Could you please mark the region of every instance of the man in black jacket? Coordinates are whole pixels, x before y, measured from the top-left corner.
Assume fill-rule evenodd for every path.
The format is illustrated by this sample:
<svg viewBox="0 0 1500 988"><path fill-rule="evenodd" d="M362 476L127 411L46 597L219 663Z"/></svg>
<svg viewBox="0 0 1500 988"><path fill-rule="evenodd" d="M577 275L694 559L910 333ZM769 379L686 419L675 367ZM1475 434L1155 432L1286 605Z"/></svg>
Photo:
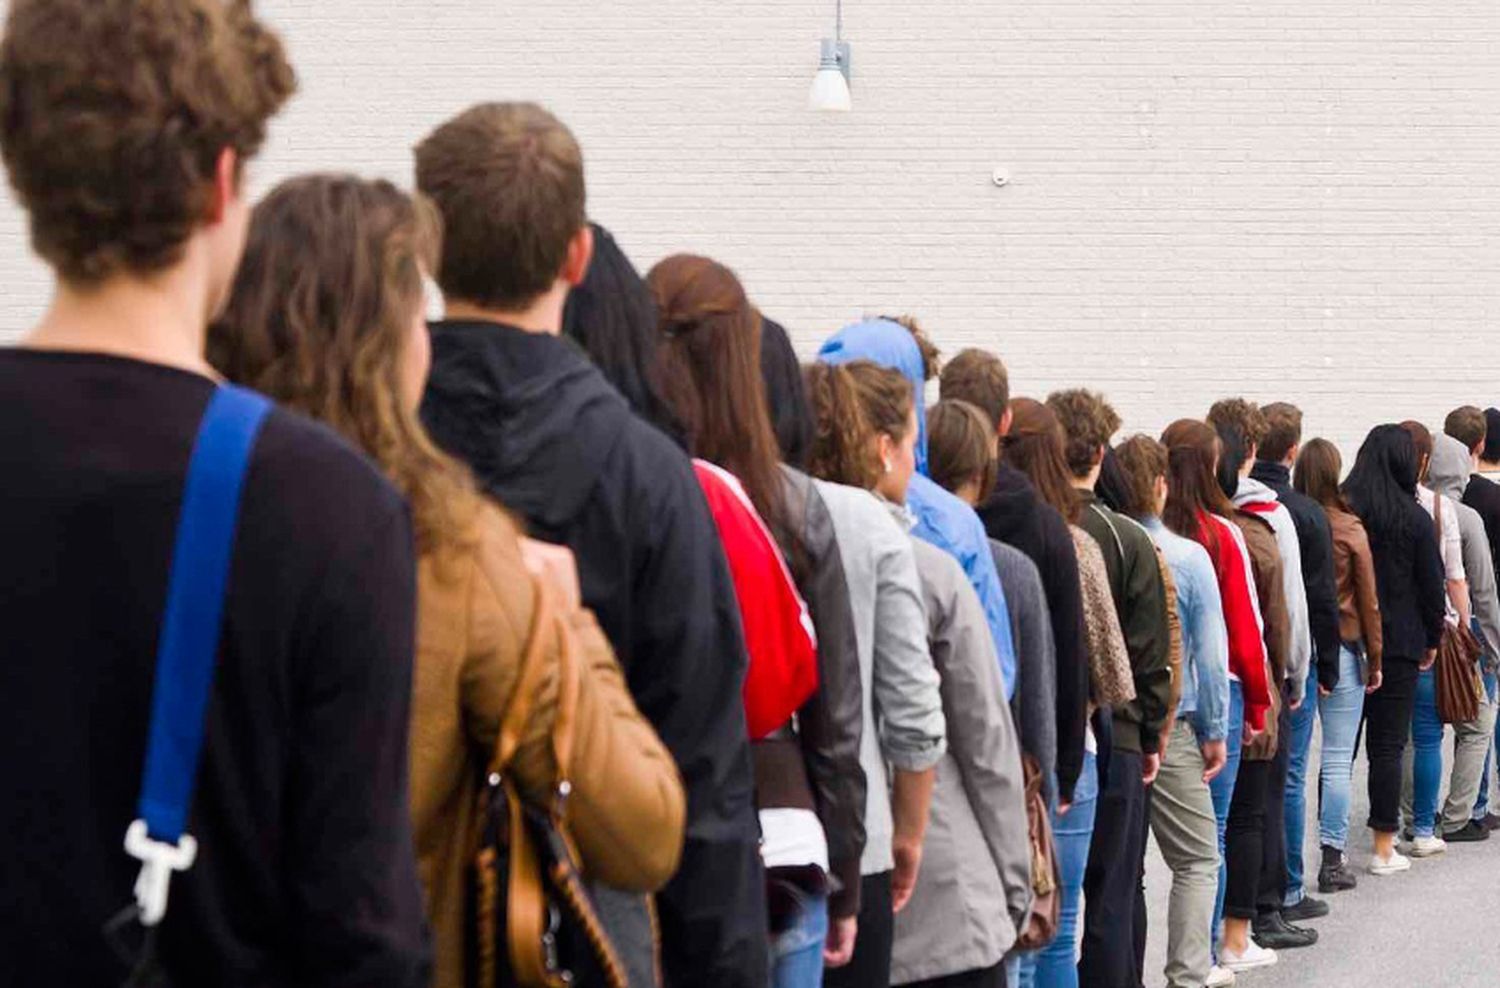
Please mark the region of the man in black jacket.
<svg viewBox="0 0 1500 988"><path fill-rule="evenodd" d="M687 835L680 872L658 897L666 984L761 988L767 981L768 948L764 883L741 687L747 662L733 587L714 525L686 455L663 434L632 414L624 399L572 343L559 338L565 296L585 275L593 246L587 221L581 153L570 131L543 109L526 103L476 105L431 133L417 148L417 183L443 213L445 232L440 277L448 318L432 327L433 365L422 414L436 440L471 465L483 489L526 519L532 535L570 547L578 559L583 597L612 643L637 703L675 756L688 793Z"/></svg>
<svg viewBox="0 0 1500 988"><path fill-rule="evenodd" d="M1297 534L1311 630L1317 690L1307 689L1302 705L1289 713L1291 731L1286 745L1287 769L1283 818L1286 846L1286 885L1280 896L1282 917L1291 923L1327 914L1327 903L1305 895L1303 879L1307 764L1319 696L1329 695L1338 682L1340 657L1339 610L1331 530L1325 512L1316 501L1292 489L1291 476L1302 438L1302 411L1292 404L1280 402L1260 406L1268 429L1259 445L1251 477L1269 487L1291 515ZM1263 890L1266 908L1273 904L1276 889Z"/></svg>

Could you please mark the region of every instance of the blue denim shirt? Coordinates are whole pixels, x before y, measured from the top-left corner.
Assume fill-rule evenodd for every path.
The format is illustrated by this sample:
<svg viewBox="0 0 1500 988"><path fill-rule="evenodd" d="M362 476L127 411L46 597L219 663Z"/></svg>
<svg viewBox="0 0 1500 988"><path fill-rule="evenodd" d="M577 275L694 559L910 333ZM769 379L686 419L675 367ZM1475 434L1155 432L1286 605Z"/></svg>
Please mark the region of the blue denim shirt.
<svg viewBox="0 0 1500 988"><path fill-rule="evenodd" d="M1218 581L1211 558L1204 547L1167 529L1159 517L1148 517L1140 520L1165 558L1176 585L1178 614L1181 627L1183 649L1181 697L1177 709L1178 718L1188 718L1200 741L1222 740L1226 737L1229 696L1228 639Z"/></svg>
<svg viewBox="0 0 1500 988"><path fill-rule="evenodd" d="M829 338L819 350L818 360L835 365L863 359L901 372L913 385L918 423L917 470L908 490L907 505L917 520L914 535L955 557L962 566L982 604L998 655L1007 701L1013 697L1017 683L1017 663L1006 601L990 550L986 530L974 510L926 476L925 373L920 349L909 331L891 320L876 319L850 325Z"/></svg>

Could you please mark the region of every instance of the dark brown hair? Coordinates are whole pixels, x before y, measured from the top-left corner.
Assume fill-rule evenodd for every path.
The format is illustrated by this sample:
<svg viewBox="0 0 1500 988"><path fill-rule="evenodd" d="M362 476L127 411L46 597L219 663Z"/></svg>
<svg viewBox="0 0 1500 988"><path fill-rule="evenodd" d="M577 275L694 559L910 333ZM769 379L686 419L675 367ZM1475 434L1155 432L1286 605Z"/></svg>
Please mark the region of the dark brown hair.
<svg viewBox="0 0 1500 988"><path fill-rule="evenodd" d="M989 420L991 431L998 430L1010 400L1010 389L1007 370L998 356L976 348L969 348L960 352L943 366L940 381L940 397L944 400L955 399L967 402L978 408Z"/></svg>
<svg viewBox="0 0 1500 988"><path fill-rule="evenodd" d="M684 427L692 453L717 464L737 476L761 516L780 534L786 534L782 475L779 468L779 448L769 417L761 371L761 316L747 297L741 282L729 268L705 257L681 254L662 259L646 276L656 303L660 330L664 337L660 352L665 400Z"/></svg>
<svg viewBox="0 0 1500 988"><path fill-rule="evenodd" d="M1056 417L1065 439L1065 461L1074 478L1086 477L1099 459L1100 453L1120 425L1120 418L1102 395L1082 389L1072 389L1055 392L1048 396L1046 403Z"/></svg>
<svg viewBox="0 0 1500 988"><path fill-rule="evenodd" d="M876 434L865 412L858 388L847 366L818 363L807 365L803 372L807 393L814 419L814 432L807 459L807 472L824 480L871 490L879 480L880 470L873 440Z"/></svg>
<svg viewBox="0 0 1500 988"><path fill-rule="evenodd" d="M1453 410L1445 419L1444 430L1446 434L1462 443L1471 454L1482 449L1486 441L1488 429L1484 412L1476 406L1466 405Z"/></svg>
<svg viewBox="0 0 1500 988"><path fill-rule="evenodd" d="M1297 406L1284 402L1276 402L1262 406L1260 410L1266 425L1266 432L1259 444L1258 458L1275 463L1281 463L1301 441L1303 414Z"/></svg>
<svg viewBox="0 0 1500 988"><path fill-rule="evenodd" d="M997 435L982 410L968 402L945 398L928 410L928 471L930 478L944 488L955 493L966 484L977 481L977 503L984 503L994 486L995 468L994 446Z"/></svg>
<svg viewBox="0 0 1500 988"><path fill-rule="evenodd" d="M1160 438L1168 453L1167 472L1168 496L1162 517L1165 525L1178 535L1195 540L1207 549L1218 570L1222 568L1220 537L1216 526L1209 524L1208 513L1228 519L1236 512L1216 477L1216 462L1220 455L1221 441L1215 428L1206 422L1190 419L1180 419L1168 426Z"/></svg>
<svg viewBox="0 0 1500 988"><path fill-rule="evenodd" d="M1073 488L1065 457L1063 433L1054 413L1048 406L1029 398L1014 398L1010 405L1013 418L1011 430L1003 440L1003 460L1027 475L1040 497L1059 512L1070 524L1078 519L1081 507L1079 496Z"/></svg>
<svg viewBox="0 0 1500 988"><path fill-rule="evenodd" d="M445 295L497 310L522 308L550 289L566 260L569 243L586 226L586 197L582 153L572 133L554 116L534 103L489 103L477 105L438 127L416 147L416 178L419 188L437 204L445 223L444 249L437 277Z"/></svg>
<svg viewBox="0 0 1500 988"><path fill-rule="evenodd" d="M1251 446L1259 447L1267 435L1268 427L1265 416L1257 405L1242 398L1221 399L1213 404L1207 416L1207 423L1219 429L1229 428L1238 433L1247 450ZM1261 453L1257 450L1258 459Z"/></svg>
<svg viewBox="0 0 1500 988"><path fill-rule="evenodd" d="M188 239L208 217L220 153L232 148L241 164L259 151L268 121L295 89L295 78L276 35L255 19L246 0L12 0L0 50L0 151L19 202L29 214L32 248L67 282L89 286L120 273L149 274L176 264Z"/></svg>
<svg viewBox="0 0 1500 988"><path fill-rule="evenodd" d="M423 268L435 259L441 234L436 212L425 201L406 195L388 182L316 174L292 179L275 188L253 211L246 251L225 313L210 326L207 351L210 362L229 379L264 392L281 403L325 423L370 455L410 502L420 549L424 551L466 535L474 498L467 471L437 449L403 398L402 359L423 300Z"/></svg>
<svg viewBox="0 0 1500 988"><path fill-rule="evenodd" d="M1407 420L1400 423L1401 428L1411 435L1413 442L1417 459L1418 473L1417 481L1422 484L1426 480L1434 447L1434 441L1431 432L1421 423L1414 420Z"/></svg>
<svg viewBox="0 0 1500 988"><path fill-rule="evenodd" d="M1337 447L1326 439L1314 438L1302 447L1296 462L1293 479L1294 489L1317 502L1325 508L1354 513L1342 492L1340 484L1342 467L1341 456Z"/></svg>
<svg viewBox="0 0 1500 988"><path fill-rule="evenodd" d="M1166 477L1169 453L1164 445L1148 435L1137 434L1130 437L1115 448L1116 458L1127 482L1124 489L1125 501L1123 509L1127 514L1140 518L1156 515L1156 479Z"/></svg>

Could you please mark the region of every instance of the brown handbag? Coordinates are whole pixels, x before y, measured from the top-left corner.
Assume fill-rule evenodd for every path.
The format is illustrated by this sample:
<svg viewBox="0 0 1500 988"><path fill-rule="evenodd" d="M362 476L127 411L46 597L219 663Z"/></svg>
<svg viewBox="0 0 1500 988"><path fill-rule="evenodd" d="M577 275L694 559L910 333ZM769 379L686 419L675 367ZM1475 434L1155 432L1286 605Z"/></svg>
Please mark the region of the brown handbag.
<svg viewBox="0 0 1500 988"><path fill-rule="evenodd" d="M1016 941L1016 950L1033 951L1049 945L1057 933L1060 916L1059 878L1054 837L1047 808L1041 792L1042 776L1038 762L1030 755L1023 755L1023 771L1032 869L1033 898L1028 915Z"/></svg>
<svg viewBox="0 0 1500 988"><path fill-rule="evenodd" d="M1435 663L1435 698L1438 717L1441 723L1461 724L1473 721L1478 717L1483 689L1479 668L1482 648L1470 629L1445 621ZM1434 517L1436 534L1441 552L1443 526L1442 511L1443 495L1434 494Z"/></svg>
<svg viewBox="0 0 1500 988"><path fill-rule="evenodd" d="M478 846L472 861L469 984L475 988L566 988L582 984L629 988L624 968L594 909L567 825L567 802L580 669L570 636L559 638L557 711L551 739L557 771L548 806L535 806L524 799L509 771L529 719L542 678L542 654L556 606L548 590L539 586L532 627L511 704L501 725L494 755L486 771L481 799L481 825Z"/></svg>

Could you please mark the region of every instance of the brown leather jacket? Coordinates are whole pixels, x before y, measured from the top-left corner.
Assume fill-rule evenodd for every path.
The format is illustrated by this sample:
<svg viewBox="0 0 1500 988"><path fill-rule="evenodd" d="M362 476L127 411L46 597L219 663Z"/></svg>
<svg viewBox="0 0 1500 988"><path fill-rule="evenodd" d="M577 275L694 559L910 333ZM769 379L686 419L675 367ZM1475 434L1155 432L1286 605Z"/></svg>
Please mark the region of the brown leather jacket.
<svg viewBox="0 0 1500 988"><path fill-rule="evenodd" d="M571 635L583 667L577 706L569 822L588 877L619 889L645 892L661 887L675 872L682 844L685 804L677 769L660 740L635 707L614 657L592 614L580 608L542 628L532 628L537 594L558 592L535 578L523 564L516 525L499 509L486 503L477 512L467 539L423 556L418 567L418 650L414 681L410 751L410 800L420 872L426 894L434 957L433 986L458 988L464 984L464 920L465 874L477 831L479 785L515 687L525 647L534 633L557 643ZM553 784L555 768L550 740L556 712L558 644L541 653L548 666L511 771L528 798L542 800Z"/></svg>
<svg viewBox="0 0 1500 988"><path fill-rule="evenodd" d="M1339 509L1324 506L1332 532L1340 618L1339 625L1341 639L1346 642L1363 641L1371 675L1382 668L1382 625L1374 565L1368 538L1361 521L1356 515Z"/></svg>
<svg viewBox="0 0 1500 988"><path fill-rule="evenodd" d="M1236 511L1233 519L1239 526L1245 538L1258 600L1267 650L1268 678L1271 708L1267 716L1265 731L1244 747L1243 757L1253 761L1266 761L1274 757L1278 741L1277 722L1284 699L1283 688L1288 665L1291 624L1286 602L1282 571L1283 565L1274 532L1269 523L1259 517L1244 511Z"/></svg>

